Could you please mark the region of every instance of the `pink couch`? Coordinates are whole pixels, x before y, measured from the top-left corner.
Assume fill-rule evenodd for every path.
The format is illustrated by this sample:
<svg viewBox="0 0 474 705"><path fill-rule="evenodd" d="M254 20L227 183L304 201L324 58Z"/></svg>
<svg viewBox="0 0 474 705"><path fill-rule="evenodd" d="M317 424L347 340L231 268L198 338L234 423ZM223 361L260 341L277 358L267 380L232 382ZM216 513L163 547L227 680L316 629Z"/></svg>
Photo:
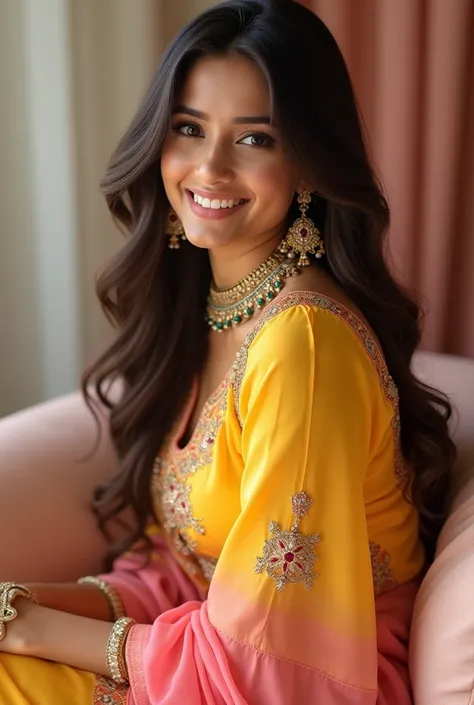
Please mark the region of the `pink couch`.
<svg viewBox="0 0 474 705"><path fill-rule="evenodd" d="M434 355L423 354L416 361L416 369L420 377L444 390L455 403L459 418L454 420L453 428L459 451L457 474L457 491L449 518L444 527L438 543L436 559L425 578L418 596L413 620L410 644L410 667L416 705L473 705L474 701L474 409L474 361Z"/></svg>
<svg viewBox="0 0 474 705"><path fill-rule="evenodd" d="M37 581L67 581L99 570L105 547L89 508L89 501L94 486L113 475L115 464L114 453L107 434L103 433L98 453L91 458L86 457L96 439L96 428L78 393L25 410L0 421L0 534L4 539L0 544L0 580ZM426 577L419 593L413 622L410 651L411 672L416 705L474 705L472 692L474 677L474 601L471 596L474 589L474 362L420 352L414 363L418 376L449 393L456 405L460 416L452 427L461 453L457 472L459 488L450 517L440 537L437 558ZM107 417L104 412L101 418L104 428Z"/></svg>

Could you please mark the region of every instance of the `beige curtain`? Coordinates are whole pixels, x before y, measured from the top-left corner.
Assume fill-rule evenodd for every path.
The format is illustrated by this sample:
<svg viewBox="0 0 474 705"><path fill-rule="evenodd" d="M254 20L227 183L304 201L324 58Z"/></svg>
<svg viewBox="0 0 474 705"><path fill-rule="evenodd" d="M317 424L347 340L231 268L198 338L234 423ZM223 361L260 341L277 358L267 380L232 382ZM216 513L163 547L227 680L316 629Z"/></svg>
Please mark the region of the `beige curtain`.
<svg viewBox="0 0 474 705"><path fill-rule="evenodd" d="M110 155L133 114L155 70L165 45L190 18L216 1L209 0L0 0L0 303L0 416L76 388L82 368L106 346L111 334L94 296L95 273L123 243L123 235L114 227L97 187Z"/></svg>
<svg viewBox="0 0 474 705"><path fill-rule="evenodd" d="M105 169L109 156L136 109L159 62L162 51L174 35L195 15L216 2L211 0L133 0L83 0L77 2L71 1L71 39L73 54L74 111L78 150L77 173L79 192L80 249L82 270L80 279L82 295L82 361L87 362L94 358L110 338L111 332L95 300L94 281L98 269L123 244L123 238L113 224L98 188L98 183Z"/></svg>
<svg viewBox="0 0 474 705"><path fill-rule="evenodd" d="M390 244L395 272L402 281L422 296L427 306L423 346L427 349L474 357L474 163L474 0L304 0L303 4L314 10L333 32L348 63L366 124L375 162L387 190L392 210Z"/></svg>

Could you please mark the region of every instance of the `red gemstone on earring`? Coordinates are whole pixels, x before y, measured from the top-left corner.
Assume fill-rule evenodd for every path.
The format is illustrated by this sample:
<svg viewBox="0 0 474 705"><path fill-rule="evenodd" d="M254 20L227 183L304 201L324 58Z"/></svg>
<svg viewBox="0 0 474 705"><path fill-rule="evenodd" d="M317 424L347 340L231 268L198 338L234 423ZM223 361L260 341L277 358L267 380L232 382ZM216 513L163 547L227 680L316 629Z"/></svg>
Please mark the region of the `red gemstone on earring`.
<svg viewBox="0 0 474 705"><path fill-rule="evenodd" d="M170 221L174 223L175 222L177 221L177 215L175 214L170 214Z"/></svg>
<svg viewBox="0 0 474 705"><path fill-rule="evenodd" d="M287 552L284 557L285 561L289 563L293 562L294 558L294 554L291 552Z"/></svg>
<svg viewBox="0 0 474 705"><path fill-rule="evenodd" d="M308 234L308 232L306 228L301 228L300 232L300 236L303 238L306 238Z"/></svg>

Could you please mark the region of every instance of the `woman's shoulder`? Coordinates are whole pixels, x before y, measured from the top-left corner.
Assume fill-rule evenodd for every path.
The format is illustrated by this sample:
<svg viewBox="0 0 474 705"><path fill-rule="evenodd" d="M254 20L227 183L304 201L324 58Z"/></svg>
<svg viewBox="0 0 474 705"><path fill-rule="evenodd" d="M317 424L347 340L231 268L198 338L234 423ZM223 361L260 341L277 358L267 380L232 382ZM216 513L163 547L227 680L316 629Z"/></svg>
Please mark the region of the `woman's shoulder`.
<svg viewBox="0 0 474 705"><path fill-rule="evenodd" d="M345 404L349 408L370 409L386 416L388 424L392 417L398 398L395 386L389 374L381 348L375 336L355 307L349 308L346 303L317 291L307 290L293 290L281 294L264 310L238 356L232 372L231 381L240 415L244 416L250 400L264 388L271 398L271 390L275 390L278 398L293 399L297 403L318 390L318 399L324 397L329 405ZM326 393L330 390L331 402Z"/></svg>
<svg viewBox="0 0 474 705"><path fill-rule="evenodd" d="M345 295L340 293L336 287L318 286L318 288L298 289L293 287L282 293L263 310L257 322L249 333L236 361L234 379L242 383L245 377L252 386L266 377L270 370L279 370L280 374L294 378L297 369L312 370L320 380L322 375L351 386L356 380L378 397L383 390L382 397L392 396L394 392L382 350L376 336L360 311Z"/></svg>
<svg viewBox="0 0 474 705"><path fill-rule="evenodd" d="M296 362L309 355L329 354L335 358L353 358L361 354L373 357L377 352L381 353L376 336L359 310L343 297L336 298L320 291L300 289L283 293L263 311L257 323L247 336L245 346L250 354L262 354L271 358L280 358Z"/></svg>

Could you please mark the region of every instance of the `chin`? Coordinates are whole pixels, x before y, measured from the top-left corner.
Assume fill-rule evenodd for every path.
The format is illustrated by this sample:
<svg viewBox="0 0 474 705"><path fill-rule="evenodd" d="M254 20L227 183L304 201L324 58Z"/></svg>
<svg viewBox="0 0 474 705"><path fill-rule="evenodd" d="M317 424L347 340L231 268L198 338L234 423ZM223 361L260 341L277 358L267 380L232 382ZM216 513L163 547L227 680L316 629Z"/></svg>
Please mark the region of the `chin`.
<svg viewBox="0 0 474 705"><path fill-rule="evenodd" d="M189 243L196 247L203 249L214 250L231 245L235 242L235 238L223 237L216 234L212 234L208 232L204 233L186 232L186 236Z"/></svg>

